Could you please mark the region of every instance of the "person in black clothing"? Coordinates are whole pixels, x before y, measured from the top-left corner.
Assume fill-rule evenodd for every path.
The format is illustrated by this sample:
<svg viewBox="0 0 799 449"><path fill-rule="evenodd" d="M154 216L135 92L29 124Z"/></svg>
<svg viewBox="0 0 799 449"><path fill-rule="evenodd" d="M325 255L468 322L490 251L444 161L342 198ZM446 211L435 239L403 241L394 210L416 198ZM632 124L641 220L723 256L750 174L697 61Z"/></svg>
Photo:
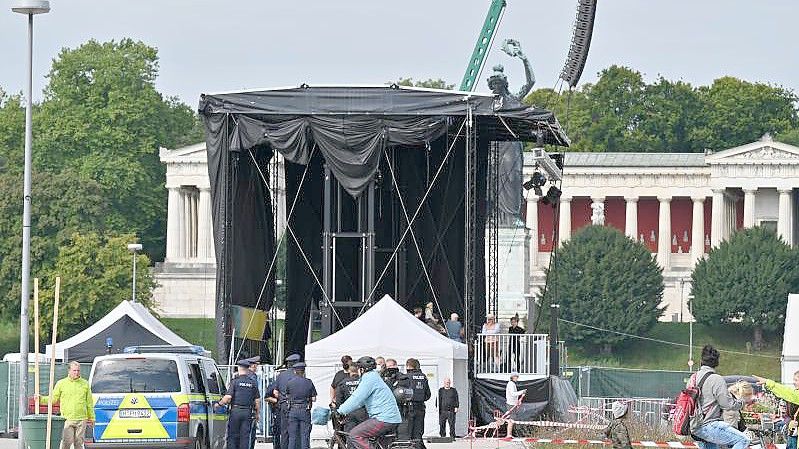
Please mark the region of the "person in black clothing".
<svg viewBox="0 0 799 449"><path fill-rule="evenodd" d="M358 386L360 382L360 378L358 369L353 363L349 367L348 376L341 380L336 387L336 392L331 409L335 408L339 405L344 403L352 394ZM364 406L343 417L342 430L348 432L362 422L366 421L369 417Z"/></svg>
<svg viewBox="0 0 799 449"><path fill-rule="evenodd" d="M395 359L390 358L385 360L385 367L381 373L381 377L386 383L392 391L398 386L398 381L401 375L399 368L397 367L397 363Z"/></svg>
<svg viewBox="0 0 799 449"><path fill-rule="evenodd" d="M348 355L345 355L341 357L342 369L335 374L330 387L330 398L335 398L337 385L345 378L349 376L348 370L350 365L352 361L352 357Z"/></svg>
<svg viewBox="0 0 799 449"><path fill-rule="evenodd" d="M507 352L507 360L510 371L519 371L520 369L522 355L520 351L520 341L521 339L520 335L525 334L525 329L519 326L519 318L518 315L512 317L510 321L510 326L507 333L511 334Z"/></svg>
<svg viewBox="0 0 799 449"><path fill-rule="evenodd" d="M238 376L232 380L225 395L214 406L214 410L230 402L231 408L227 432L227 449L249 449L250 445L251 427L259 411L260 403L260 394L258 390L257 380L249 371L250 362L245 360L238 361Z"/></svg>
<svg viewBox="0 0 799 449"><path fill-rule="evenodd" d="M431 398L431 393L426 375L421 371L419 361L413 358L406 360L406 374L400 377L397 385L412 390L412 397L400 408L403 418L403 420L398 429L398 439L411 440L417 443L417 448L425 448L422 438L424 431L425 401Z"/></svg>
<svg viewBox="0 0 799 449"><path fill-rule="evenodd" d="M439 389L438 394L437 402L439 410L439 414L440 436L444 438L447 425L449 422L450 437L455 439L455 426L456 416L459 406L459 401L457 389L451 387L451 379L445 378L443 387Z"/></svg>

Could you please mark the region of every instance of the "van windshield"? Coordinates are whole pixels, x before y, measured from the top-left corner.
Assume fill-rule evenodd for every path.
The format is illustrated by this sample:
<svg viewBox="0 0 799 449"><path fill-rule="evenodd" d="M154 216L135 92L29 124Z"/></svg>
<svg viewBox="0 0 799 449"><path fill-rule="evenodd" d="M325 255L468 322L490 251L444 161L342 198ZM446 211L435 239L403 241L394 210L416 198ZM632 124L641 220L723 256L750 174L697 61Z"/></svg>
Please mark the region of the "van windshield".
<svg viewBox="0 0 799 449"><path fill-rule="evenodd" d="M91 387L92 393L144 393L167 392L181 392L180 383L176 362L172 360L145 358L131 358L127 359L113 359L98 361L95 366L93 374Z"/></svg>

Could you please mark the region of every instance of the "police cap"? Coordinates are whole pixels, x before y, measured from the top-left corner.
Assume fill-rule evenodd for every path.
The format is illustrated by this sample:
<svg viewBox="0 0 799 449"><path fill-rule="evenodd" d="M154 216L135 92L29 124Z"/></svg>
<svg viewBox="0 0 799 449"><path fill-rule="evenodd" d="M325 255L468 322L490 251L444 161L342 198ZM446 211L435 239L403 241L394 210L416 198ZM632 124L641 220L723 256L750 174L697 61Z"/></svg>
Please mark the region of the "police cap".
<svg viewBox="0 0 799 449"><path fill-rule="evenodd" d="M286 361L289 362L298 362L301 360L301 356L299 354L295 353L292 354L286 357Z"/></svg>
<svg viewBox="0 0 799 449"><path fill-rule="evenodd" d="M249 368L250 364L249 360L247 359L242 359L244 360L240 360L235 364L238 366L246 368Z"/></svg>
<svg viewBox="0 0 799 449"><path fill-rule="evenodd" d="M254 356L244 360L249 363L250 366L259 364L260 362L260 356Z"/></svg>
<svg viewBox="0 0 799 449"><path fill-rule="evenodd" d="M306 366L307 365L303 362L298 362L294 364L292 368L295 370L305 370Z"/></svg>

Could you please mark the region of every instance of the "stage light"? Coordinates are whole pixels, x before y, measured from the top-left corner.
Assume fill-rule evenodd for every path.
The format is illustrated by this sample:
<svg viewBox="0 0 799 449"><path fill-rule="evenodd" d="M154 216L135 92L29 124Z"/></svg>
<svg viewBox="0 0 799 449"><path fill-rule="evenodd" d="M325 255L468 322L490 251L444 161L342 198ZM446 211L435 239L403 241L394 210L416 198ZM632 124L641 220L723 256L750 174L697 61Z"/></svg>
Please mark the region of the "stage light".
<svg viewBox="0 0 799 449"><path fill-rule="evenodd" d="M559 188L555 186L551 186L547 192L547 193L542 199L542 203L546 205L550 205L554 206L557 205L560 199L562 192Z"/></svg>
<svg viewBox="0 0 799 449"><path fill-rule="evenodd" d="M576 86L580 78L586 63L591 41L596 10L596 0L578 0L577 15L575 21L572 42L568 54L567 60L559 77L566 82L572 88Z"/></svg>
<svg viewBox="0 0 799 449"><path fill-rule="evenodd" d="M522 184L523 188L528 191L533 189L537 196L542 196L543 194L541 187L546 184L547 180L545 176L537 171L533 173L530 179Z"/></svg>

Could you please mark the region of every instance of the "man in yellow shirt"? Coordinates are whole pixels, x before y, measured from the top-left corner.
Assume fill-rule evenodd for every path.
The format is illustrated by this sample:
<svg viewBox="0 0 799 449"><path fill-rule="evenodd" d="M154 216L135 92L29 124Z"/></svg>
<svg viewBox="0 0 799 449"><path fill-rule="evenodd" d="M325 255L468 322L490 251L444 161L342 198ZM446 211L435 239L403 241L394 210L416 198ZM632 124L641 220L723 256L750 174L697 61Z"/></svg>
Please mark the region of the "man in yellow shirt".
<svg viewBox="0 0 799 449"><path fill-rule="evenodd" d="M87 423L92 423L95 418L92 396L89 384L86 379L81 378L80 366L79 362L70 362L68 376L56 383L50 397L42 396L42 403L47 404L48 399L60 403L60 415L65 418L65 422L60 449L70 449L74 444L74 449L84 449L84 436Z"/></svg>

